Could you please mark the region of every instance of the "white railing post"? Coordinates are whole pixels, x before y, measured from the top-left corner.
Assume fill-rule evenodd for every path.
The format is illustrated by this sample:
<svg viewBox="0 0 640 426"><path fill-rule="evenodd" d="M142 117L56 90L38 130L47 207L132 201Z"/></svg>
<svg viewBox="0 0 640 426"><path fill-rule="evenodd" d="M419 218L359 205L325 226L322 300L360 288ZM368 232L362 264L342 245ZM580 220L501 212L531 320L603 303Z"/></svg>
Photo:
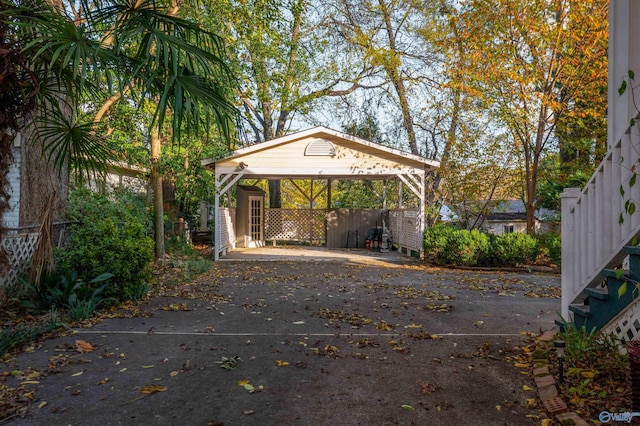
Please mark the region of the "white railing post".
<svg viewBox="0 0 640 426"><path fill-rule="evenodd" d="M573 294L573 287L576 285L575 280L579 278L574 275L576 270L575 264L581 260L575 255L582 250L574 245L578 242L575 236L575 220L573 208L581 193L580 188L567 188L561 195L561 211L562 219L561 240L562 244L561 263L561 268L562 272L561 279L562 290L561 315L564 320L569 320L569 304L573 302L573 297L567 297L567 295Z"/></svg>

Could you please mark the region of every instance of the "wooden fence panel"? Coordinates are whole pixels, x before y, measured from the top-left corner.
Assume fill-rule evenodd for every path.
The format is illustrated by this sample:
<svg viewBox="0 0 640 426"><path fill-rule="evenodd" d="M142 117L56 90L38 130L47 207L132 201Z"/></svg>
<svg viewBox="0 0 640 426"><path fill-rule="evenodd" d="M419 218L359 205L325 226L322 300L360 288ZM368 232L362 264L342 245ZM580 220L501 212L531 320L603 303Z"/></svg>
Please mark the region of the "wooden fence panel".
<svg viewBox="0 0 640 426"><path fill-rule="evenodd" d="M388 211L383 209L332 209L327 215L327 248L364 248L367 237L370 229L377 227L383 227L383 221L387 228L390 228L388 216Z"/></svg>

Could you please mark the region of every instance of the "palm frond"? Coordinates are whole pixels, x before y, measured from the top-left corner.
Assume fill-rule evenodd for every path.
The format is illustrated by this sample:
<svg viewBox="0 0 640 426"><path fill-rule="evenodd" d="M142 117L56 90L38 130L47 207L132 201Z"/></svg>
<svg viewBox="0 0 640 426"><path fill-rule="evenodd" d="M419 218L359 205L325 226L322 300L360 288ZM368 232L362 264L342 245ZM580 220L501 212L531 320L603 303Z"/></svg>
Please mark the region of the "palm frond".
<svg viewBox="0 0 640 426"><path fill-rule="evenodd" d="M222 89L234 83L225 61L224 48L221 38L191 22L169 14L152 0L109 0L96 9L94 19L107 19L114 16L112 33L114 49L120 54L128 52L127 48L137 46L134 55L129 56L129 76L141 100L149 98L158 99L152 126L163 126L168 112L172 113L171 128L173 137L179 139L185 123L188 130L197 130L205 125L204 115L212 114L222 133L228 138L237 113L230 100L230 92Z"/></svg>
<svg viewBox="0 0 640 426"><path fill-rule="evenodd" d="M64 114L56 114L48 117L40 117L36 119L37 131L34 135L38 137L43 143L44 153L48 162L60 171L65 169L79 171L81 177L106 173L106 166L111 153L104 139L94 133L91 122L81 123L71 118L67 118Z"/></svg>

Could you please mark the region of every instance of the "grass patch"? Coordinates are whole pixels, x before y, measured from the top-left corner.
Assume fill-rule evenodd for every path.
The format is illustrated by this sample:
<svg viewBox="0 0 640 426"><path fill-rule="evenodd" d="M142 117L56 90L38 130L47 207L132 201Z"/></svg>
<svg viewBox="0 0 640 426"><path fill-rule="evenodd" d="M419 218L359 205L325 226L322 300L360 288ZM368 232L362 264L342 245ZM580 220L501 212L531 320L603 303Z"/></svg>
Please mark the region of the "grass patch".
<svg viewBox="0 0 640 426"><path fill-rule="evenodd" d="M23 346L36 340L48 333L63 327L56 310L52 310L47 314L42 316L33 321L21 322L3 329L0 332L0 357L17 347Z"/></svg>

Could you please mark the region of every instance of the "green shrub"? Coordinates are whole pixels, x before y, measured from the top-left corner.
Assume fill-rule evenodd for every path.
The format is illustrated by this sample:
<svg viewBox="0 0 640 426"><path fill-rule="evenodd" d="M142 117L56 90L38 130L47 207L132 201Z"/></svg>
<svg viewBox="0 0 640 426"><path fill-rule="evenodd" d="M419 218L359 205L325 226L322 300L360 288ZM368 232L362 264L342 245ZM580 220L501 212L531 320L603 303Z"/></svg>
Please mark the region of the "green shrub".
<svg viewBox="0 0 640 426"><path fill-rule="evenodd" d="M445 224L438 224L427 229L424 234L423 247L425 256L429 257L433 260L443 260L442 256L455 229Z"/></svg>
<svg viewBox="0 0 640 426"><path fill-rule="evenodd" d="M561 259L561 238L560 234L551 232L549 233L541 234L537 236L538 242L540 247L546 249L551 260L555 265L560 265Z"/></svg>
<svg viewBox="0 0 640 426"><path fill-rule="evenodd" d="M485 262L489 253L490 245L489 237L485 234L477 230L454 230L449 237L446 246L441 255L442 259L447 263L464 266L473 266Z"/></svg>
<svg viewBox="0 0 640 426"><path fill-rule="evenodd" d="M491 258L492 263L498 266L515 266L518 264L522 264L535 260L537 253L537 243L536 239L527 234L521 233L509 233L496 236L492 241Z"/></svg>
<svg viewBox="0 0 640 426"><path fill-rule="evenodd" d="M109 195L82 189L71 192L66 213L68 218L74 222L69 228L69 243L57 252L59 259L77 271L80 279L86 281L109 271L114 276L104 292L104 297L120 301L135 299L146 293L146 283L150 278L150 263L153 257L153 240L145 235L149 218L148 213L139 196L125 190L119 190Z"/></svg>
<svg viewBox="0 0 640 426"><path fill-rule="evenodd" d="M107 286L114 274L104 273L85 283L78 276L77 271L71 271L67 265L63 265L56 271L45 271L38 284L21 279L22 283L29 292L27 300L21 301L21 305L38 312L46 311L52 309L63 309L68 310L69 315L72 320L88 319L103 301L102 293Z"/></svg>

